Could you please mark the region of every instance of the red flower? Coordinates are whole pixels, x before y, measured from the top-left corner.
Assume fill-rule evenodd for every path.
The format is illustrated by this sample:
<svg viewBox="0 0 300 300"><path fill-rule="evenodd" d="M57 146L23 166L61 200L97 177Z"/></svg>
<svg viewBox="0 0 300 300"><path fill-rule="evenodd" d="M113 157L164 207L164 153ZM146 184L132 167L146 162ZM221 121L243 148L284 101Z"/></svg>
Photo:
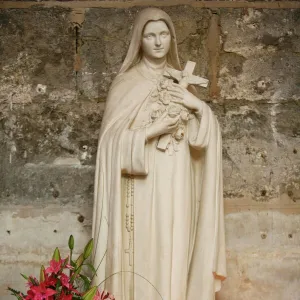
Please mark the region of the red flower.
<svg viewBox="0 0 300 300"><path fill-rule="evenodd" d="M27 293L27 296L24 298L22 298L26 300L30 300L34 299L34 294L30 289Z"/></svg>
<svg viewBox="0 0 300 300"><path fill-rule="evenodd" d="M51 286L55 287L57 282L57 278L56 278L52 275L49 276L46 272L44 272L45 276L44 284L45 282L46 286L50 287Z"/></svg>
<svg viewBox="0 0 300 300"><path fill-rule="evenodd" d="M59 298L59 300L72 300L72 295L70 294L71 295L66 295L63 290L62 293Z"/></svg>
<svg viewBox="0 0 300 300"><path fill-rule="evenodd" d="M61 275L61 278L60 278L62 286L66 287L66 288L70 289L72 288L72 284L69 283L70 278L65 274L63 272Z"/></svg>
<svg viewBox="0 0 300 300"><path fill-rule="evenodd" d="M31 286L31 287L27 294L26 300L53 300L53 295L56 294L56 291L47 287L45 283L42 283L38 286Z"/></svg>
<svg viewBox="0 0 300 300"><path fill-rule="evenodd" d="M63 260L58 261L58 262L54 260L51 260L50 263L50 268L49 266L46 270L46 273L52 273L57 274L61 269L61 265L62 267Z"/></svg>

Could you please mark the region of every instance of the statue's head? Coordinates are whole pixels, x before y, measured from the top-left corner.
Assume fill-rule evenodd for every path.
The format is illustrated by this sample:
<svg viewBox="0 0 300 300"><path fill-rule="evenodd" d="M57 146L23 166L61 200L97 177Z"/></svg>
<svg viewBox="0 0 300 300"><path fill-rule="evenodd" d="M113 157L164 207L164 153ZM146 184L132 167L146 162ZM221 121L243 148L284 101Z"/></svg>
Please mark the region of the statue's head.
<svg viewBox="0 0 300 300"><path fill-rule="evenodd" d="M165 58L169 52L171 40L171 36L170 31L166 23L162 20L155 21L149 21L144 27L141 40L141 47L142 55L146 57L146 58L157 59Z"/></svg>
<svg viewBox="0 0 300 300"><path fill-rule="evenodd" d="M160 58L165 57L169 65L176 69L181 70L178 55L176 38L174 26L169 15L162 10L157 8L147 8L139 12L135 20L130 45L125 59L121 68L120 73L124 73L140 61L143 55L154 58Z"/></svg>

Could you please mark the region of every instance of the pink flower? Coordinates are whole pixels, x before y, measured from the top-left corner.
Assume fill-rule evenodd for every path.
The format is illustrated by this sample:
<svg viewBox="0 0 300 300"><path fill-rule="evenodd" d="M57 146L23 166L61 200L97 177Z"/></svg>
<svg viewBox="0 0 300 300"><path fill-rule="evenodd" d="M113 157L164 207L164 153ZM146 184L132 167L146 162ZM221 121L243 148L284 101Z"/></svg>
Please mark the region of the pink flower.
<svg viewBox="0 0 300 300"><path fill-rule="evenodd" d="M72 270L75 268L71 266L72 265L67 264L66 263L65 268Z"/></svg>
<svg viewBox="0 0 300 300"><path fill-rule="evenodd" d="M68 256L66 259L62 260L62 265L64 270L66 268L72 270L75 268L73 267L69 264L70 262L70 260Z"/></svg>
<svg viewBox="0 0 300 300"><path fill-rule="evenodd" d="M70 278L66 275L67 274L62 273L60 278L62 286L66 287L66 288L70 289L72 288L72 284L69 283Z"/></svg>
<svg viewBox="0 0 300 300"><path fill-rule="evenodd" d="M106 291L102 291L102 294L98 289L96 294L97 295L95 295L93 300L103 300L108 299L115 300L114 296L113 296L107 292Z"/></svg>
<svg viewBox="0 0 300 300"><path fill-rule="evenodd" d="M32 286L36 285L40 285L39 284L38 280L34 277L33 276L29 276L28 282L25 284L30 288Z"/></svg>
<svg viewBox="0 0 300 300"><path fill-rule="evenodd" d="M57 274L61 269L62 264L64 261L65 260L61 260L58 262L54 260L51 260L50 263L50 268L49 266L46 270L46 273L52 273Z"/></svg>
<svg viewBox="0 0 300 300"><path fill-rule="evenodd" d="M71 282L70 284L70 276L69 278L66 274L62 273L60 276L59 280L60 280L62 287L64 287L68 289L68 292L72 292L78 295L80 295L80 292L75 289L72 284ZM67 296L69 296L68 294Z"/></svg>

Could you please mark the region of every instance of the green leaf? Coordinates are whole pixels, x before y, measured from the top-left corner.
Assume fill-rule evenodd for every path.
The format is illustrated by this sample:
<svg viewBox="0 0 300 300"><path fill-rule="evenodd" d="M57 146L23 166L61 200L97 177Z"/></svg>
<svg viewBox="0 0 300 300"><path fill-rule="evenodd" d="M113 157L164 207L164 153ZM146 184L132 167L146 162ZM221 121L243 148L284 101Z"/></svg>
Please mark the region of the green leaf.
<svg viewBox="0 0 300 300"><path fill-rule="evenodd" d="M58 248L57 247L54 251L52 259L58 262L61 260L60 252Z"/></svg>
<svg viewBox="0 0 300 300"><path fill-rule="evenodd" d="M20 274L24 279L28 280L29 278L25 275L21 273Z"/></svg>
<svg viewBox="0 0 300 300"><path fill-rule="evenodd" d="M42 265L40 269L40 282L46 281L45 280L45 272L44 274L45 269L43 265Z"/></svg>
<svg viewBox="0 0 300 300"><path fill-rule="evenodd" d="M17 295L20 294L20 291L14 290L13 288L9 287L6 289L8 290L14 294L14 295L17 294Z"/></svg>
<svg viewBox="0 0 300 300"><path fill-rule="evenodd" d="M76 270L72 276L73 276L75 279L77 275L81 272L82 268L81 265L80 267L76 269Z"/></svg>
<svg viewBox="0 0 300 300"><path fill-rule="evenodd" d="M28 280L29 281L34 285L35 285L35 286L39 284L37 281L37 279L36 281L33 277L29 277Z"/></svg>
<svg viewBox="0 0 300 300"><path fill-rule="evenodd" d="M84 255L82 253L77 259L75 263L76 264L76 268L79 268L83 263L84 259Z"/></svg>
<svg viewBox="0 0 300 300"><path fill-rule="evenodd" d="M93 300L93 299L96 294L97 290L97 286L91 288L82 296L83 300Z"/></svg>
<svg viewBox="0 0 300 300"><path fill-rule="evenodd" d="M65 268L66 264L67 265L69 261L69 256L67 256L64 260L61 266L62 269Z"/></svg>
<svg viewBox="0 0 300 300"><path fill-rule="evenodd" d="M96 270L92 264L88 263L86 264L84 264L88 266L90 270L95 274L92 275L96 274Z"/></svg>
<svg viewBox="0 0 300 300"><path fill-rule="evenodd" d="M56 292L57 290L58 292L61 286L61 283L59 279L56 284L55 288Z"/></svg>
<svg viewBox="0 0 300 300"><path fill-rule="evenodd" d="M78 274L80 274L82 267L81 265L80 267L78 267L72 275L70 279L70 282L73 283L75 279L76 279Z"/></svg>
<svg viewBox="0 0 300 300"><path fill-rule="evenodd" d="M93 249L93 239L91 239L87 244L85 247L83 255L84 256L84 260L88 258L91 254Z"/></svg>
<svg viewBox="0 0 300 300"><path fill-rule="evenodd" d="M74 249L74 239L73 235L70 235L68 243L69 249L72 250Z"/></svg>
<svg viewBox="0 0 300 300"><path fill-rule="evenodd" d="M24 294L19 291L13 289L9 287L7 288L11 293L11 295L15 296L18 300L22 300L24 298L20 296L21 293L24 297Z"/></svg>
<svg viewBox="0 0 300 300"><path fill-rule="evenodd" d="M88 290L90 288L91 280L86 276L81 274L79 275L82 280L83 280L84 284L84 290Z"/></svg>
<svg viewBox="0 0 300 300"><path fill-rule="evenodd" d="M71 259L70 265L75 268L76 268L76 263L72 260Z"/></svg>

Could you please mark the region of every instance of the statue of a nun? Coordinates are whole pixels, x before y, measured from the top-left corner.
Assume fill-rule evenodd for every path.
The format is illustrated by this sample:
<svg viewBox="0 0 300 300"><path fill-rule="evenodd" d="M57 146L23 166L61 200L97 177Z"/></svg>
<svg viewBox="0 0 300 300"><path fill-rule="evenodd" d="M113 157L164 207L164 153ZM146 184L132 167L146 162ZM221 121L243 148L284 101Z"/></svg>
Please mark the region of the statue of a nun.
<svg viewBox="0 0 300 300"><path fill-rule="evenodd" d="M220 290L221 282L226 276L222 175L222 148L219 124L208 105L196 97L196 89L183 80L179 82L171 75L182 70L178 57L175 32L171 19L164 11L154 8L148 8L141 11L137 16L129 49L120 71L111 86L101 129L98 149L95 180L95 193L93 217L94 263L97 273L94 282L114 295L117 300L215 300L215 292Z"/></svg>

